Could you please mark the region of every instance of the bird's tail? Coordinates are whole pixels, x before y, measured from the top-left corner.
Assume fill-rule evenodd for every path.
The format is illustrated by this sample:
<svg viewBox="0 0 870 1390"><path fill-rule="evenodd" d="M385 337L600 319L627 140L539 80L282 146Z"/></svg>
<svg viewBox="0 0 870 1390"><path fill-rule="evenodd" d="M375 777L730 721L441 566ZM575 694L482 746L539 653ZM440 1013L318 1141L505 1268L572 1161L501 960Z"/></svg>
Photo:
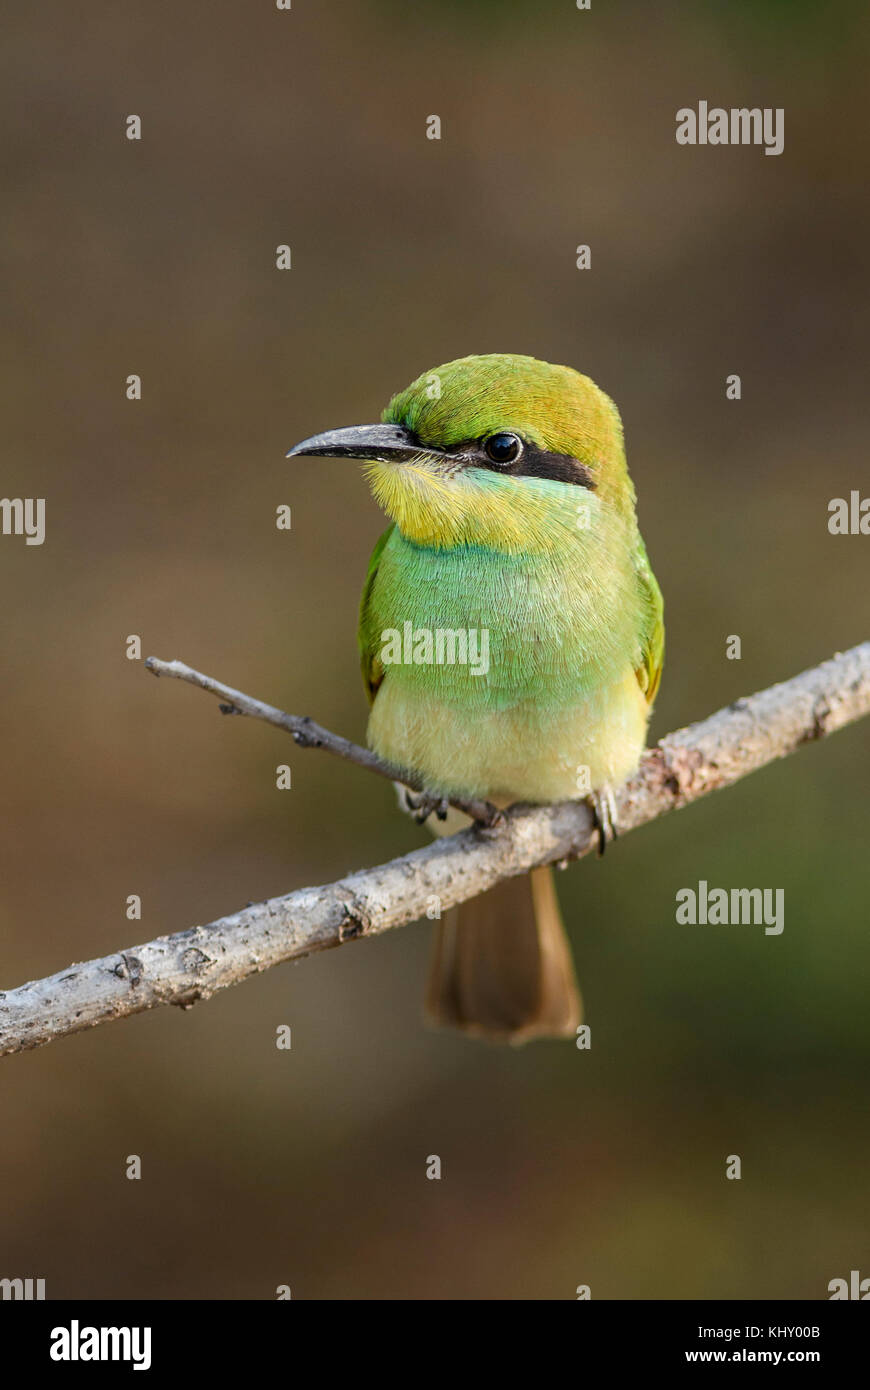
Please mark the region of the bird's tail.
<svg viewBox="0 0 870 1390"><path fill-rule="evenodd" d="M506 879L484 894L452 911L438 924L426 996L426 1016L436 1025L456 1028L474 1036L518 1044L535 1037L573 1037L583 1014L569 945L562 922L551 868L538 868L522 878Z"/></svg>

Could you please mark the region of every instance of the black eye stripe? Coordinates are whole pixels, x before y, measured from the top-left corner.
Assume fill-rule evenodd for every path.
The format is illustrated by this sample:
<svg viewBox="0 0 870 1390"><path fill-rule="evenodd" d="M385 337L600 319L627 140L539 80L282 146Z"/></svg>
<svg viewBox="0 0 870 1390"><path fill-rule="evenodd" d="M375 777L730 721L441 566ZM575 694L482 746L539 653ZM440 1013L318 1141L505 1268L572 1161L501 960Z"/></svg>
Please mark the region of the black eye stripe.
<svg viewBox="0 0 870 1390"><path fill-rule="evenodd" d="M459 467L482 467L500 474L515 477L539 477L582 487L594 491L597 487L597 480L589 467L574 456L547 451L510 431L497 431L493 433L517 438L521 447L518 456L506 463L497 463L487 455L485 444L493 435L457 443L435 450L435 454L442 452ZM407 428L408 436L417 441L422 453L427 449L426 442Z"/></svg>
<svg viewBox="0 0 870 1390"><path fill-rule="evenodd" d="M518 461L517 476L540 477L583 487L590 490L595 490L596 482L589 468L573 456L554 453L529 445Z"/></svg>
<svg viewBox="0 0 870 1390"><path fill-rule="evenodd" d="M492 471L515 477L539 477L595 490L596 482L590 469L575 457L547 451L528 441L504 431L483 440L470 442L453 450L457 454L461 453L467 461L467 466L485 467ZM486 450L486 443L499 436L519 439L521 447L517 457L506 463L500 463L491 459Z"/></svg>

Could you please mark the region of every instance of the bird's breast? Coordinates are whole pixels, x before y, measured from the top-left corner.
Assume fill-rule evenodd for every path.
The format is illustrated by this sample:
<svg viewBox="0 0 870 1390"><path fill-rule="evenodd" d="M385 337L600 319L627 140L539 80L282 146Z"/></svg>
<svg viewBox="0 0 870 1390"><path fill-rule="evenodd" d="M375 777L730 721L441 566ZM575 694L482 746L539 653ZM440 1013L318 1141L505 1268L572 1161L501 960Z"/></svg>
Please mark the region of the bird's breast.
<svg viewBox="0 0 870 1390"><path fill-rule="evenodd" d="M543 801L578 795L585 777L593 787L625 775L635 764L645 736L647 709L634 675L638 649L636 601L626 568L611 559L594 574L581 551L563 556L504 555L469 546L439 552L415 545L394 532L383 552L369 601L365 640L383 675L369 724L369 743L384 757L422 773L430 786L453 792Z"/></svg>

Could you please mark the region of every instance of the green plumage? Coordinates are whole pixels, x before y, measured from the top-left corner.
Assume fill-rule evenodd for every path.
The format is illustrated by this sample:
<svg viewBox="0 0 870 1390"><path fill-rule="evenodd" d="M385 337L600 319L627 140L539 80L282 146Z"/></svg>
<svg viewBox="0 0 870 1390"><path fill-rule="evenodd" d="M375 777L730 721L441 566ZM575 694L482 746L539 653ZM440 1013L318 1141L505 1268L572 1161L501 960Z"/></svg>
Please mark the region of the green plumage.
<svg viewBox="0 0 870 1390"><path fill-rule="evenodd" d="M393 521L375 546L362 596L359 635L363 675L371 706L368 735L371 747L439 797L485 797L504 807L518 801L545 803L604 791L634 771L644 744L649 712L660 681L664 642L662 599L638 531L618 412L607 396L582 374L519 355L462 358L425 374L389 402L381 425L329 431L297 446L293 453L337 454L365 459L373 494ZM439 923L426 1003L431 1019L476 1035L517 1042L536 1036L573 1036L582 1012L550 870L540 868L522 883L505 882Z"/></svg>
<svg viewBox="0 0 870 1390"><path fill-rule="evenodd" d="M384 417L413 431L421 443L421 466L373 464L373 488L397 519L376 546L363 596L359 631L364 679L374 704L370 732L376 750L424 775L434 791L545 800L577 794L577 767L589 766L593 782L615 780L630 772L642 748L647 709L657 691L663 656L662 602L635 520L633 490L626 470L618 414L610 401L584 376L528 358L464 359L426 374L391 402ZM454 450L499 430L508 430L560 455L570 454L595 471L593 491L549 478L505 476L473 465L444 478L437 463L430 484L423 448ZM383 664L384 634L409 623L417 629L487 630L490 669L476 675L467 664ZM455 507L443 501L445 489L457 495ZM516 787L505 784L509 768L518 778ZM437 381L441 395L430 399L432 381ZM625 685L633 672L635 696Z"/></svg>

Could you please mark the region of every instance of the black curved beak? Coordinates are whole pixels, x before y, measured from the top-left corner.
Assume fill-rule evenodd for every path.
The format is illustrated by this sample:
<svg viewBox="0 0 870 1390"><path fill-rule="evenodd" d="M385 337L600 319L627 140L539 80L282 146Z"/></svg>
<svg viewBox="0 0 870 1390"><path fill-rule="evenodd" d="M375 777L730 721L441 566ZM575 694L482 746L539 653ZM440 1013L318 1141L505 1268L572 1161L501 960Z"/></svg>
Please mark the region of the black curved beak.
<svg viewBox="0 0 870 1390"><path fill-rule="evenodd" d="M378 460L386 462L406 461L425 453L437 452L428 448L423 448L410 431L401 426L381 423L329 430L302 441L289 450L286 457L309 456L328 456Z"/></svg>

